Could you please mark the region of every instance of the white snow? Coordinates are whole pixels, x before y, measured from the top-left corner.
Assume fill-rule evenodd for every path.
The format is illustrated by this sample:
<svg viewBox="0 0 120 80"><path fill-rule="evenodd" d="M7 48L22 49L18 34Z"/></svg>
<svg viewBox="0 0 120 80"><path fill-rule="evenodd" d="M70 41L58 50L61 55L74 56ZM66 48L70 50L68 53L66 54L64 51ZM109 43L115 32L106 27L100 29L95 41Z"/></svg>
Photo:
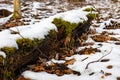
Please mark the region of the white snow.
<svg viewBox="0 0 120 80"><path fill-rule="evenodd" d="M0 11L2 9L6 9L11 12L13 12L13 5L6 4L2 3L4 4L0 4Z"/></svg>
<svg viewBox="0 0 120 80"><path fill-rule="evenodd" d="M85 55L81 55L77 54L70 57L67 57L66 60L72 59L72 58L76 59L76 62L72 65L68 65L68 68L77 71L81 73L81 75L79 76L72 74L68 75L58 76L54 74L50 74L45 72L41 72L25 71L21 74L26 78L28 78L32 80L117 80L116 77L120 77L120 45L115 45L114 42L105 42L103 43L94 41L89 37L87 41L85 42L92 42L96 43L92 46L87 46L97 48L101 50L101 52L96 52L95 54ZM18 26L8 29L4 30L0 32L0 48L2 48L6 46L9 47L14 47L18 49L18 44L17 46L16 40L22 37L18 34L11 34L12 31L16 31L20 33L23 37L33 39L35 38L42 39L40 38L44 39L45 37L51 29L55 29L57 32L57 30L55 25L50 22L52 22L54 18L61 18L67 21L74 23L83 22L81 21L87 20L86 14L88 13L81 10L83 9L79 9L77 10L73 10L62 13L59 13L46 19L41 20L41 22L39 23L34 24L25 26ZM101 19L101 23L97 24L100 26L97 28L91 28L96 30L98 34L104 31L112 32L116 34L116 35L113 36L119 39L120 39L120 29L110 30L104 30L105 24L109 25L110 23L111 25L110 20L115 20L113 19L109 19L105 21ZM107 0L105 2L101 0L102 3L97 2L99 3L96 5L94 5L95 7L100 8L111 8L116 9L116 7L114 7L111 3L111 6L106 3L108 3ZM99 59L106 54L110 53L109 52L111 53L103 58L104 59L109 59L109 61L107 62L97 62L89 64L88 69L85 69L88 63L95 61ZM37 8L41 7L42 5L39 3L35 2L34 1L32 10L33 8L35 15L37 12ZM100 14L101 17L108 17L109 13L109 12L102 11L103 14ZM48 64L52 62L59 63L63 63L66 61L57 61L59 60L52 59L52 60L48 62ZM5 58L6 58L6 54L4 52L0 51L0 55L1 55ZM54 9L54 13L58 12L55 10L53 6L50 6L47 8ZM4 21L1 17L0 21L1 23L7 20L7 18L4 19ZM109 69L108 70L107 66L112 65L113 68ZM84 47L80 47L76 50L78 51L81 49L85 48L86 46ZM111 75L107 76L105 76L105 73L111 73ZM90 0L89 0L85 0L89 2L95 2ZM102 46L98 46L97 44L102 44ZM93 75L89 75L92 73L94 73ZM92 6L87 6L87 8L90 7ZM116 11L114 15L114 16L116 15ZM119 4L118 2L117 7ZM119 9L115 10L117 11ZM102 77L103 75L103 79Z"/></svg>
<svg viewBox="0 0 120 80"><path fill-rule="evenodd" d="M0 25L5 24L9 19L10 21L10 19L12 15L7 16L9 17L0 18Z"/></svg>
<svg viewBox="0 0 120 80"><path fill-rule="evenodd" d="M0 51L0 55L4 56L2 57L5 58L6 58L6 56L4 52Z"/></svg>

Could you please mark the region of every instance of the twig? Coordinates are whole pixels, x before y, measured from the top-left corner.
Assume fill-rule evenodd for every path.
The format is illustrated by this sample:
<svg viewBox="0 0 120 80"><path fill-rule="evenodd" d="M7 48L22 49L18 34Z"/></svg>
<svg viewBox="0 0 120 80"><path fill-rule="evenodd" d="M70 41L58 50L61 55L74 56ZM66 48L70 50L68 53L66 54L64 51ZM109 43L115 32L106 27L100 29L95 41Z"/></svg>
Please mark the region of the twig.
<svg viewBox="0 0 120 80"><path fill-rule="evenodd" d="M20 33L19 29L16 27L15 27L17 31L15 31L11 29L9 29L9 30L14 32L24 39L25 39Z"/></svg>
<svg viewBox="0 0 120 80"><path fill-rule="evenodd" d="M110 54L112 50L112 47L110 51L110 52L104 55L100 58L97 60L89 62L86 66L85 69L88 69L88 66L92 63L98 62L106 56Z"/></svg>
<svg viewBox="0 0 120 80"><path fill-rule="evenodd" d="M83 59L82 58L81 62L89 58L90 57L87 57Z"/></svg>
<svg viewBox="0 0 120 80"><path fill-rule="evenodd" d="M36 48L39 52L39 53L45 57L49 60L49 58L44 54L43 53L37 46Z"/></svg>

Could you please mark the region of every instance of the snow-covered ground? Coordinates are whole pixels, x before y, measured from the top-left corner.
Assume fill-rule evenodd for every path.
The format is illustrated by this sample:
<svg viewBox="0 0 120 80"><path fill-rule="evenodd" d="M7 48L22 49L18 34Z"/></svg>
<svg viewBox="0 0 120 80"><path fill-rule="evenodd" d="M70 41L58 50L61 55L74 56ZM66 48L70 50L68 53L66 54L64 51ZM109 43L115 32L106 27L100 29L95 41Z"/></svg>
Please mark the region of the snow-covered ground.
<svg viewBox="0 0 120 80"><path fill-rule="evenodd" d="M100 15L100 19L98 22L96 21L93 22L93 25L98 25L98 27L95 27L91 25L91 29L95 30L98 33L87 35L89 36L88 40L85 41L88 42L92 42L95 44L91 46L85 46L88 47L92 47L97 48L101 50L101 52L97 52L93 54L87 55L81 55L77 54L66 58L67 60L75 58L74 59L76 60L73 65L68 65L68 68L77 71L81 73L81 75L76 75L72 74L68 75L58 76L54 74L50 74L45 72L36 72L30 71L28 70L23 72L21 75L32 80L117 80L117 77L120 77L120 54L119 49L120 51L120 45L116 45L114 41L100 42L96 42L92 40L90 36L97 35L95 34L100 34L104 31L110 32L111 33L112 32L116 35L110 35L108 36L113 36L120 40L120 29L104 29L106 25L112 25L111 22L111 20L116 21L119 23L120 23L120 3L118 2L114 3L109 0L102 1L104 0L99 1L91 0L87 0L87 2L91 4L97 9L98 9ZM21 35L25 37L32 38L30 39L37 38L44 38L44 35L47 35L49 30L54 29L56 29L55 25L51 23L54 17L60 17L64 18L68 20L74 20L71 22L78 22L79 21L78 17L81 18L88 19L84 16L86 15L76 15L79 14L83 14L81 13L77 13L78 10L69 11L65 13L64 14L64 15L71 14L66 17L63 17L63 14L61 14L61 13L54 16L50 16L59 12L59 8L58 10L59 5L53 6L47 6L47 11L49 7L49 9L52 9L52 12L48 14L48 12L44 10L45 11L37 11L37 8L45 7L43 3L34 2L32 5L31 13L30 15L24 14L22 15L27 17L24 18L24 20L28 19L32 20L30 22L26 22L26 24L30 24L32 25L23 26L19 27L19 26L5 30L1 31L0 34L0 48L6 46L19 48L18 47L16 43L16 39L20 38L21 36L17 34L11 34L11 31L17 31L19 30ZM41 17L41 19L36 19L31 16L32 15L38 15L38 13ZM66 5L68 5L68 3L65 3L64 6L63 11L67 11L68 10ZM1 51L0 54L1 55L3 55L3 57L6 57L5 53ZM71 15L74 15L78 18L77 19L71 19L72 17ZM78 51L83 48L86 48L84 47L79 47L77 51ZM80 7L75 7L75 5L73 9L77 9ZM91 63L91 64L88 65L87 70L86 67L88 63ZM44 16L48 17L50 17L46 19ZM27 5L26 7L22 7L24 8L28 8ZM0 19L0 22L2 22L2 19ZM38 28L39 25L44 25L39 27ZM96 62L93 61L99 60ZM38 21L36 24L36 20ZM29 33L33 32L32 33L32 34ZM6 20L8 17L5 19ZM37 35L40 34L42 35ZM102 46L99 45L101 44ZM93 63L90 62L94 62L94 63ZM48 26L49 24L49 28Z"/></svg>

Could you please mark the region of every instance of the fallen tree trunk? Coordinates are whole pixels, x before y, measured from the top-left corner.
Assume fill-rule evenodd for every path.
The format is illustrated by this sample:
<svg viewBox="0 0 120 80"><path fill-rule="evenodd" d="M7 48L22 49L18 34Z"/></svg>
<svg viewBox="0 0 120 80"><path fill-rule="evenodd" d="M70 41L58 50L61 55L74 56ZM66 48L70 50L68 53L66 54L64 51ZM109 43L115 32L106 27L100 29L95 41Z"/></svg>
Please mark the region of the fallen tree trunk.
<svg viewBox="0 0 120 80"><path fill-rule="evenodd" d="M50 31L48 35L45 36L45 39L37 39L31 40L27 38L22 37L24 38L19 39L16 41L18 45L19 49L12 48L8 47L1 48L1 51L5 52L7 56L5 57L7 58L0 57L0 79L5 80L15 80L16 76L16 72L18 72L17 70L21 69L24 66L28 64L37 60L39 56L41 58L42 58L46 60L49 60L53 58L60 59L64 59L65 57L61 49L65 48L66 49L70 49L77 46L78 41L78 37L82 35L82 33L84 33L89 30L90 24L92 20L96 17L96 14L92 13L90 13L86 15L88 19L88 20L82 22L76 23L72 23L68 21L66 21L60 18L53 18L55 19L51 22L56 25L58 31L54 30L54 29ZM89 10L90 9L84 9L85 11L89 11ZM69 54L66 56L70 56L73 54ZM90 10L91 12L92 11L92 7ZM58 56L56 56L57 54L58 52ZM19 32L18 34L20 35Z"/></svg>

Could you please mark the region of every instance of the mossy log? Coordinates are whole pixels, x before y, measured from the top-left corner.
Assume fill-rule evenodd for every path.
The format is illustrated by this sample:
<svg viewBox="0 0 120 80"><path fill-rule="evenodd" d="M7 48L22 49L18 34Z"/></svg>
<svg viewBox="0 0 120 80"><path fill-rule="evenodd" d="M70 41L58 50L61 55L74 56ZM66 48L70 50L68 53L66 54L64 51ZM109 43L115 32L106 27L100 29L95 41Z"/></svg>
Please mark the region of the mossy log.
<svg viewBox="0 0 120 80"><path fill-rule="evenodd" d="M0 72L0 78L4 78L1 80L6 80L10 79L10 80L14 79L17 73L14 73L25 65L30 63L38 59L38 56L40 56L40 57L45 59L48 60L54 57L55 55L54 53L60 50L59 48L64 48L64 47L68 48L76 46L77 42L77 37L81 35L89 29L90 25L90 21L86 21L88 22L85 22L85 24L81 24L81 22L79 25L75 24L71 24L76 26L74 30L71 30L73 29L67 31L67 28L63 27L62 26L64 25L58 27L58 32L54 31L56 30L51 30L44 40L41 40L41 42L37 44L37 42L27 39L22 38L24 39L17 40L18 45L20 49L16 50L18 49L13 48L5 47L0 50L3 51L7 54L6 60L1 57L1 61L5 61L3 62L5 63L1 62L0 67L1 67ZM54 21L58 20L58 21L61 19L56 19L52 22L54 23ZM69 24L68 21L67 23ZM56 22L55 24L57 25Z"/></svg>
<svg viewBox="0 0 120 80"><path fill-rule="evenodd" d="M54 23L56 26L58 30L59 31L53 30L52 29L46 37L45 35L45 39L40 40L36 39L32 40L24 38L16 40L19 47L19 49L7 47L2 48L1 51L5 52L7 56L5 59L1 56L0 57L0 79L5 80L15 80L17 75L18 75L19 70L24 66L31 63L32 62L36 61L38 58L38 57L42 58L46 60L51 60L49 59L55 58L57 52L60 52L60 49L63 48L69 48L79 46L77 45L78 39L79 35L80 36L87 31L88 31L92 20L96 17L96 14L91 15L92 14L87 15L88 19L89 20L85 21L81 22L83 23L71 23L67 21L63 20L59 18L55 18L52 23Z"/></svg>

